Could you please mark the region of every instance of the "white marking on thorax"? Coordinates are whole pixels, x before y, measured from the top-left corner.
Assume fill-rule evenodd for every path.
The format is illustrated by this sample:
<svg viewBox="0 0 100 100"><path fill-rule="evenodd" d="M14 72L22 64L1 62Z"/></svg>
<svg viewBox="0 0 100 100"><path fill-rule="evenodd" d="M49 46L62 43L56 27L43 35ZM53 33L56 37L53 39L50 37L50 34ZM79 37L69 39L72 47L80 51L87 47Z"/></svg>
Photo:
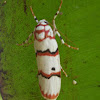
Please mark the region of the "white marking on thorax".
<svg viewBox="0 0 100 100"><path fill-rule="evenodd" d="M53 37L53 33L52 29L48 24L46 27L45 25L45 30L49 30L48 35L49 36Z"/></svg>
<svg viewBox="0 0 100 100"><path fill-rule="evenodd" d="M44 39L45 37L45 33L43 32L39 33L41 34L36 33L36 38L39 39Z"/></svg>
<svg viewBox="0 0 100 100"><path fill-rule="evenodd" d="M51 28L48 24L46 27L45 25L45 30L47 30L51 29Z"/></svg>
<svg viewBox="0 0 100 100"><path fill-rule="evenodd" d="M38 30L43 30L44 28L44 26L39 26L35 29Z"/></svg>

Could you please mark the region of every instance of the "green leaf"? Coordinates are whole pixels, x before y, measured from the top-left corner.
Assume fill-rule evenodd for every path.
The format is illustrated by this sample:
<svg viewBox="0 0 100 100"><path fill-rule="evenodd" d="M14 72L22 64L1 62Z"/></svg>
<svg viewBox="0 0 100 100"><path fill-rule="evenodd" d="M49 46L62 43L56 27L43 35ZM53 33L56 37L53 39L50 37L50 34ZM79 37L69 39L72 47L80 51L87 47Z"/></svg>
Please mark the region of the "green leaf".
<svg viewBox="0 0 100 100"><path fill-rule="evenodd" d="M34 12L38 19L39 20L44 18L51 23L54 15L58 9L60 2L60 0L7 0L5 4L4 1L5 0L1 0L0 5L0 88L2 91L2 95L4 99L5 100L44 100L40 92L37 75L38 70L37 67L36 58L34 50L33 45L27 46L29 47L18 46L15 44L20 43L21 43L26 40L29 34L34 30L35 25L36 27L36 23L32 15L29 7L32 6ZM100 0L63 0L63 4L61 10L61 15L59 15L56 19L56 25L59 31L61 31L65 36L62 36L65 41L69 44L73 46L74 46L73 43L76 45L81 49L78 51L70 49L63 45L61 45L61 41L57 36L56 38L59 46L59 50L61 59L61 64L64 70L68 73L69 77L67 78L65 77L63 73L62 74L62 85L61 89L60 94L57 100L99 100L100 98L100 38ZM73 79L77 81L77 85L73 85L72 83ZM72 42L67 41L65 37L66 36L71 40Z"/></svg>

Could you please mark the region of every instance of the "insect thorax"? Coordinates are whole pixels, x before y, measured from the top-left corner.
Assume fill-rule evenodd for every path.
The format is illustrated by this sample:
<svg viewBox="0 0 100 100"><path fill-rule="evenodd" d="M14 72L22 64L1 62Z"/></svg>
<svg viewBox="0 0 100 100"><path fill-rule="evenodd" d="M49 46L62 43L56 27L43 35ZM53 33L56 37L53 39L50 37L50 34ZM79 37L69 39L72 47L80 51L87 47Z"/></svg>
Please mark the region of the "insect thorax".
<svg viewBox="0 0 100 100"><path fill-rule="evenodd" d="M52 39L55 38L51 27L49 26L46 20L40 20L38 24L35 28L34 34L34 38L39 41L43 41L44 39L48 38Z"/></svg>

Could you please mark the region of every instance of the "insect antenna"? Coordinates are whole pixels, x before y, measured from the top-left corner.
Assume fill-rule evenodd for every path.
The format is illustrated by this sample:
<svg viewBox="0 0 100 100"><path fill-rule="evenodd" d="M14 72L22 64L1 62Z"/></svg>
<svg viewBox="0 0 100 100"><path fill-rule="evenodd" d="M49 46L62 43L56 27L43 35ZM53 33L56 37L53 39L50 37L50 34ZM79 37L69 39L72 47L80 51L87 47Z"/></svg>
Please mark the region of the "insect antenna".
<svg viewBox="0 0 100 100"><path fill-rule="evenodd" d="M54 16L53 21L53 34L56 29L56 27L55 20L60 11L62 4L63 1L61 0L60 6L59 6L58 10Z"/></svg>
<svg viewBox="0 0 100 100"><path fill-rule="evenodd" d="M31 6L30 5L30 9L32 13L32 15L33 15L36 22L38 23L38 20L33 11Z"/></svg>
<svg viewBox="0 0 100 100"><path fill-rule="evenodd" d="M54 16L53 20L55 20L55 19L59 13L62 5L62 0L61 1L61 2L58 10Z"/></svg>

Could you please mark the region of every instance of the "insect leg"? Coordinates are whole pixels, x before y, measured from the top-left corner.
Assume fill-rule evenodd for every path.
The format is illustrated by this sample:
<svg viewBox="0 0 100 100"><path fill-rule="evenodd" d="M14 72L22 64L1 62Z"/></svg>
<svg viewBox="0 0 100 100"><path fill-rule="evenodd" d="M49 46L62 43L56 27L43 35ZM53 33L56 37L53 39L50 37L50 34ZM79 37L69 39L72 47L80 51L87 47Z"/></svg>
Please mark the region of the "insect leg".
<svg viewBox="0 0 100 100"><path fill-rule="evenodd" d="M29 39L30 39L33 34L33 31L25 41L24 40L22 44L15 44L19 46L26 44L28 44Z"/></svg>
<svg viewBox="0 0 100 100"><path fill-rule="evenodd" d="M68 77L67 73L64 71L62 67L61 68L61 69L65 75L67 77Z"/></svg>
<svg viewBox="0 0 100 100"><path fill-rule="evenodd" d="M38 23L37 17L35 15L33 11L31 6L30 5L30 9L32 13L32 15L33 15L36 22Z"/></svg>
<svg viewBox="0 0 100 100"><path fill-rule="evenodd" d="M61 36L59 32L57 30L56 33L59 37L62 43L63 44L70 48L74 49L79 50L79 48L73 47L64 42L64 41Z"/></svg>
<svg viewBox="0 0 100 100"><path fill-rule="evenodd" d="M28 42L26 46L23 47L25 47L29 46L31 44L35 42L33 41L29 43Z"/></svg>

